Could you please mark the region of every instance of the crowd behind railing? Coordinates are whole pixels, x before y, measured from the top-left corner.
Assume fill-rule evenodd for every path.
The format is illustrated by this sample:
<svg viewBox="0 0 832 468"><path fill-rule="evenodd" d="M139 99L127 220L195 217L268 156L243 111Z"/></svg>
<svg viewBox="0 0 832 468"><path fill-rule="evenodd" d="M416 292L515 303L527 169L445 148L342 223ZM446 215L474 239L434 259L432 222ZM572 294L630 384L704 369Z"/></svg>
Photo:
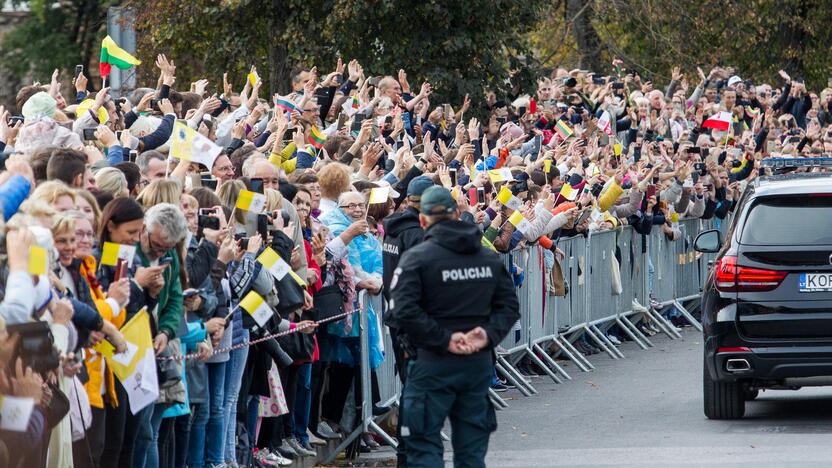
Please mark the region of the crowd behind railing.
<svg viewBox="0 0 832 468"><path fill-rule="evenodd" d="M526 394L534 391L523 376L542 372L556 380L568 377L554 357L572 358L580 369L592 368L587 356L602 351L619 358L622 339L649 346L649 336L697 323L684 307L663 307L696 294L708 265L692 249L692 236L705 225L723 226L746 184L763 173L758 161L771 156L799 157L832 150L831 89L815 94L783 72L777 84L756 83L721 67L686 78L677 67L663 90L614 62L608 71L556 70L517 95L467 98L457 106L433 103L429 81L412 88L405 71L374 77L355 60L338 64L326 75L314 67L292 70L290 95L262 96L263 83L253 66L247 77L229 77L220 70L177 90L175 61L160 54L156 85L114 95L107 86L96 90L84 72L69 78L56 71L49 84L23 86L12 109L0 109L0 203L4 249L0 271L0 466L99 467L232 467L258 463L287 465L348 434L359 421L357 407L370 400L377 416L395 407L396 352L384 325L384 300L400 250L422 240L417 208L423 191L436 184L452 190L462 220L479 226L484 246L503 256L520 298L523 318L497 350L492 396L514 384ZM364 305L370 385L361 385L360 311ZM109 41L109 63L126 68L138 62ZM386 441L367 430L352 448L370 452Z"/></svg>

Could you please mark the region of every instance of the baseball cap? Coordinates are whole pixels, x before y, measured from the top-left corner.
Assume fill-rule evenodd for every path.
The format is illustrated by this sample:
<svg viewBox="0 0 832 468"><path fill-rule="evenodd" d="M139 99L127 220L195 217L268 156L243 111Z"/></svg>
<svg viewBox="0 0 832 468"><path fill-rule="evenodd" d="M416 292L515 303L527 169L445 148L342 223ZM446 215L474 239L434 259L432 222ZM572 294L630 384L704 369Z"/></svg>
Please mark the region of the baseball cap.
<svg viewBox="0 0 832 468"><path fill-rule="evenodd" d="M452 213L457 209L457 205L451 194L446 188L438 186L428 188L421 196L420 205L420 213L427 215L435 215Z"/></svg>
<svg viewBox="0 0 832 468"><path fill-rule="evenodd" d="M433 181L430 177L426 176L418 176L410 181L407 188L407 196L422 196L426 190L434 185Z"/></svg>
<svg viewBox="0 0 832 468"><path fill-rule="evenodd" d="M742 81L742 80L739 76L735 75L733 76L731 76L728 80L728 86L732 86Z"/></svg>

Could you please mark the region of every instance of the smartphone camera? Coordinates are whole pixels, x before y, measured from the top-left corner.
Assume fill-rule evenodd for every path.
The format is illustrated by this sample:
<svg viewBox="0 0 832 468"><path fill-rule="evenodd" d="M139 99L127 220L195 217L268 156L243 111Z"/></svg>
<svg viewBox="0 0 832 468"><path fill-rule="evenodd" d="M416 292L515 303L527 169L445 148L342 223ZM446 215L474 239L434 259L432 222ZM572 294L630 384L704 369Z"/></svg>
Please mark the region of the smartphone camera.
<svg viewBox="0 0 832 468"><path fill-rule="evenodd" d="M237 233L234 237L242 250L247 250L248 246L249 238L244 235L246 234L241 233Z"/></svg>
<svg viewBox="0 0 832 468"><path fill-rule="evenodd" d="M83 131L83 139L86 141L92 141L96 140L95 134L96 128L84 128Z"/></svg>

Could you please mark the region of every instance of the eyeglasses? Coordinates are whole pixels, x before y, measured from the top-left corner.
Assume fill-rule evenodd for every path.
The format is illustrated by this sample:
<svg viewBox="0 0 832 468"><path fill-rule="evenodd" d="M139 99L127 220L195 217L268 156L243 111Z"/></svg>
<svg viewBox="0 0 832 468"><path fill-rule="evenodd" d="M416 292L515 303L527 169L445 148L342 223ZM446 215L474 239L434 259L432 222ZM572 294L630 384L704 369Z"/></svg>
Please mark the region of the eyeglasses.
<svg viewBox="0 0 832 468"><path fill-rule="evenodd" d="M340 208L351 210L360 209L358 208L362 209L364 208L364 204L352 203L354 204L342 205L341 204Z"/></svg>
<svg viewBox="0 0 832 468"><path fill-rule="evenodd" d="M235 168L231 165L228 165L224 166L216 167L215 170L219 172L226 173L233 172Z"/></svg>
<svg viewBox="0 0 832 468"><path fill-rule="evenodd" d="M162 255L171 250L175 247L175 245L170 247L162 246L158 245L153 242L152 237L150 233L146 231L145 234L147 237L148 244L150 251L157 254Z"/></svg>
<svg viewBox="0 0 832 468"><path fill-rule="evenodd" d="M308 112L312 113L317 112L320 110L320 106L316 106L316 107L301 110L304 112Z"/></svg>
<svg viewBox="0 0 832 468"><path fill-rule="evenodd" d="M94 237L94 233L92 231L88 231L78 230L75 233L76 238L92 238Z"/></svg>

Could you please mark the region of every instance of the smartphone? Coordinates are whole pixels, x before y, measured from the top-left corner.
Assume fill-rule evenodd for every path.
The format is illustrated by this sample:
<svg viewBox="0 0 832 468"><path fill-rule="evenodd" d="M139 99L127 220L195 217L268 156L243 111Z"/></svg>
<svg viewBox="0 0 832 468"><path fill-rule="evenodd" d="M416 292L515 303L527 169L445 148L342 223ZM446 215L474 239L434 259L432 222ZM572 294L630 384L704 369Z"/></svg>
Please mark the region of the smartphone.
<svg viewBox="0 0 832 468"><path fill-rule="evenodd" d="M469 205L471 206L475 206L479 204L478 191L481 189L474 188L476 187L471 187L468 192L468 197Z"/></svg>
<svg viewBox="0 0 832 468"><path fill-rule="evenodd" d="M772 139L773 140L767 140L766 147L766 152L769 154L773 153L776 149L776 141Z"/></svg>
<svg viewBox="0 0 832 468"><path fill-rule="evenodd" d="M242 233L237 233L239 234L235 234L235 240L238 241L240 249L245 250L247 250L249 238L247 237Z"/></svg>
<svg viewBox="0 0 832 468"><path fill-rule="evenodd" d="M457 183L457 170L454 168L450 168L448 169L451 180L451 185L456 187Z"/></svg>
<svg viewBox="0 0 832 468"><path fill-rule="evenodd" d="M479 187L478 189L477 187L477 199L481 205L486 203L485 198L485 192L483 187Z"/></svg>
<svg viewBox="0 0 832 468"><path fill-rule="evenodd" d="M356 138L361 129L362 123L367 117L365 114L360 114L355 114L353 121L351 125L350 130L351 134Z"/></svg>
<svg viewBox="0 0 832 468"><path fill-rule="evenodd" d="M127 277L127 264L124 259L118 258L115 269L114 281L118 281L123 278Z"/></svg>
<svg viewBox="0 0 832 468"><path fill-rule="evenodd" d="M589 217L591 213L591 209L585 209L580 215L576 221L574 225L574 226L578 226L582 223Z"/></svg>
<svg viewBox="0 0 832 468"><path fill-rule="evenodd" d="M704 176L706 173L706 167L705 163L698 162L700 163L694 163L694 168L697 174Z"/></svg>
<svg viewBox="0 0 832 468"><path fill-rule="evenodd" d="M116 137L119 142L121 141L122 131L121 132L120 130L115 132Z"/></svg>
<svg viewBox="0 0 832 468"><path fill-rule="evenodd" d="M650 199L649 198L656 195L656 190L657 190L655 185L648 185L646 193L646 198Z"/></svg>
<svg viewBox="0 0 832 468"><path fill-rule="evenodd" d="M200 294L205 291L202 289L196 289L190 288L192 289L186 289L186 290L182 292L183 297L185 298Z"/></svg>
<svg viewBox="0 0 832 468"><path fill-rule="evenodd" d="M159 110L158 105L160 101L160 99L151 99L150 104L151 109L155 110Z"/></svg>
<svg viewBox="0 0 832 468"><path fill-rule="evenodd" d="M92 141L96 140L95 134L96 128L84 128L83 131L83 139L86 141Z"/></svg>
<svg viewBox="0 0 832 468"><path fill-rule="evenodd" d="M201 183L202 187L204 187L214 191L216 190L218 184L218 180L214 178L202 178Z"/></svg>
<svg viewBox="0 0 832 468"><path fill-rule="evenodd" d="M130 150L128 156L128 160L135 163L138 156L138 151L136 150Z"/></svg>
<svg viewBox="0 0 832 468"><path fill-rule="evenodd" d="M614 82L612 86L612 89L615 90L620 90L624 88L624 84L621 82Z"/></svg>
<svg viewBox="0 0 832 468"><path fill-rule="evenodd" d="M694 147L689 147L685 150L689 154L701 154L701 148L699 147L693 146Z"/></svg>
<svg viewBox="0 0 832 468"><path fill-rule="evenodd" d="M261 178L251 178L250 180L249 187L251 191L262 194L264 193L263 179Z"/></svg>
<svg viewBox="0 0 832 468"><path fill-rule="evenodd" d="M450 104L446 103L445 103L441 106L443 106L443 116L445 120L448 120L448 116L452 115L451 114L451 109Z"/></svg>
<svg viewBox="0 0 832 468"><path fill-rule="evenodd" d="M269 229L270 224L268 215L264 214L257 214L257 231L260 235L264 242L265 242L268 237Z"/></svg>
<svg viewBox="0 0 832 468"><path fill-rule="evenodd" d="M83 72L84 70L84 66L83 64L79 64L75 66L74 78L75 76L76 80Z"/></svg>
<svg viewBox="0 0 832 468"><path fill-rule="evenodd" d="M173 260L170 256L159 259L159 266L164 266L169 264L172 263Z"/></svg>
<svg viewBox="0 0 832 468"><path fill-rule="evenodd" d="M347 120L347 116L344 112L340 113L338 119L337 130L338 130L342 129L345 125Z"/></svg>

